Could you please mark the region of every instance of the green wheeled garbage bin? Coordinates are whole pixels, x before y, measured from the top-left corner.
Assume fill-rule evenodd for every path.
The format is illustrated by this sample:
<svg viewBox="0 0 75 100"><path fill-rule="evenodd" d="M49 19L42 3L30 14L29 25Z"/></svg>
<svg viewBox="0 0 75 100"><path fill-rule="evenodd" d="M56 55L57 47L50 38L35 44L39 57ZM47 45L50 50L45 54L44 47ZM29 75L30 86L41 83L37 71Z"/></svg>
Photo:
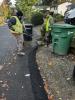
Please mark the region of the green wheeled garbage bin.
<svg viewBox="0 0 75 100"><path fill-rule="evenodd" d="M68 53L71 41L75 30L75 26L74 26L67 24L54 24L52 28L52 34L51 32L52 36L52 41L53 51L55 54L62 55L66 55Z"/></svg>
<svg viewBox="0 0 75 100"><path fill-rule="evenodd" d="M75 26L68 24L53 24L52 27L52 32L51 33L52 35L56 34L60 35L61 34L67 34L67 32L72 32L70 33L75 32Z"/></svg>

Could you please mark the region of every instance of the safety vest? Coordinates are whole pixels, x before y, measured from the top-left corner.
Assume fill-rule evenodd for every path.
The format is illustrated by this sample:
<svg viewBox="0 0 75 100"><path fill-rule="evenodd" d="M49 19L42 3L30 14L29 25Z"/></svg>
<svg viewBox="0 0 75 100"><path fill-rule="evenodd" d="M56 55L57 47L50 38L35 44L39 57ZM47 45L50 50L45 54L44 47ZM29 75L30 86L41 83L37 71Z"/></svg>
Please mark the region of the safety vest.
<svg viewBox="0 0 75 100"><path fill-rule="evenodd" d="M46 32L50 31L51 29L51 27L53 19L50 15L48 19L47 17L45 22L46 28Z"/></svg>
<svg viewBox="0 0 75 100"><path fill-rule="evenodd" d="M14 33L17 34L22 34L23 32L23 28L22 24L19 20L17 16L11 16L14 17L16 20L16 24L11 27L15 30ZM13 32L12 29L11 32Z"/></svg>

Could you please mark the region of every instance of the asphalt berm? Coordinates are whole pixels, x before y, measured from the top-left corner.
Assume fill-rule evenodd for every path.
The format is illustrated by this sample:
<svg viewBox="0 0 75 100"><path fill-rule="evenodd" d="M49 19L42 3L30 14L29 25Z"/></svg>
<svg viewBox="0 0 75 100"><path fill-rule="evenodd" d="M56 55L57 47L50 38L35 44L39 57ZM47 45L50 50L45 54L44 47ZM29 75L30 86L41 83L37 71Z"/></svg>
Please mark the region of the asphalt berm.
<svg viewBox="0 0 75 100"><path fill-rule="evenodd" d="M36 54L37 46L35 45L26 45L24 49L25 54L26 52L25 56L20 56L16 55L16 52L15 47L16 49L15 41L14 37L9 33L7 26L5 26L0 28L0 36L1 34L0 43L0 47L1 45L0 52L0 100L48 100L47 95L44 89L43 79L42 81L42 79L39 71L38 68L36 61Z"/></svg>

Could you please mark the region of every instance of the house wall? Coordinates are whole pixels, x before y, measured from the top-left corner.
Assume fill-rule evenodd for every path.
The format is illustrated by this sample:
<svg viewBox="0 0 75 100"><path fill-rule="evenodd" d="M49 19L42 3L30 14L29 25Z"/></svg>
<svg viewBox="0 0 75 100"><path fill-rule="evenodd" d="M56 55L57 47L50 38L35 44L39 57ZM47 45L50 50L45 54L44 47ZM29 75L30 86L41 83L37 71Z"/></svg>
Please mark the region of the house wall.
<svg viewBox="0 0 75 100"><path fill-rule="evenodd" d="M58 0L59 4L66 2L68 2L75 3L75 0L59 0L59 2Z"/></svg>
<svg viewBox="0 0 75 100"><path fill-rule="evenodd" d="M67 6L71 4L72 3L66 2L64 3L63 3L59 5L58 6L58 13L64 16L65 11L67 10Z"/></svg>

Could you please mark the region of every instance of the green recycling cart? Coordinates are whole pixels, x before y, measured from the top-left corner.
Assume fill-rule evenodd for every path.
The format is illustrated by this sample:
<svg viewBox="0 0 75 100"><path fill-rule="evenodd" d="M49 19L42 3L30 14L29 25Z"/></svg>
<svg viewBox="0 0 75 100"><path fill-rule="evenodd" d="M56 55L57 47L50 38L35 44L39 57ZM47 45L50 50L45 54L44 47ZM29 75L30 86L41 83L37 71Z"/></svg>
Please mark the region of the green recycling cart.
<svg viewBox="0 0 75 100"><path fill-rule="evenodd" d="M52 36L52 41L53 51L55 54L62 55L66 55L68 53L71 41L75 31L75 26L67 24L54 24L52 27L52 34L51 32Z"/></svg>

